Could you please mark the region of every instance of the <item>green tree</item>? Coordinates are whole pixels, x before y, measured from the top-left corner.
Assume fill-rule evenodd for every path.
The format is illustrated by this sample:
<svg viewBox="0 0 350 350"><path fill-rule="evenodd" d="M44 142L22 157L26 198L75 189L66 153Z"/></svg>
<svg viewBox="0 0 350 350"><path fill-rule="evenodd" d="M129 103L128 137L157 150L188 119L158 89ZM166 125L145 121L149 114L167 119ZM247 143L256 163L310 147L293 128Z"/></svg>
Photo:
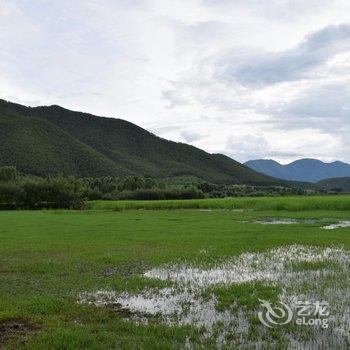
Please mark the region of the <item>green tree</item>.
<svg viewBox="0 0 350 350"><path fill-rule="evenodd" d="M12 182L16 181L19 175L19 173L16 168L17 167L11 166L2 166L4 167L0 167L0 181L7 182Z"/></svg>

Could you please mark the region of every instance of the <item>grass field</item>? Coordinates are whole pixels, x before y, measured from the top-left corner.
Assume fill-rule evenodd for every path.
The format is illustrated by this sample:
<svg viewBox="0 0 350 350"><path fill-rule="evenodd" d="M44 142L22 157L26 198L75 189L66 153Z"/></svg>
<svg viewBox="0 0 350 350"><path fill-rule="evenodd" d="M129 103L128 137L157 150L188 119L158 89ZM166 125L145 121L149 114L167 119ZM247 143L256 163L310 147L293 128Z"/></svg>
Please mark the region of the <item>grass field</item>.
<svg viewBox="0 0 350 350"><path fill-rule="evenodd" d="M286 348L345 349L350 347L350 299L349 274L350 228L322 229L326 225L350 219L350 197L297 197L293 198L224 199L220 200L149 202L89 202L90 211L0 211L0 342L4 348L53 349L125 349L240 348L244 349L261 348ZM331 312L329 328L288 324L270 328L261 324L257 317L261 299L273 302L291 300L295 297L310 300L327 300ZM193 210L194 208L209 209L255 209L242 211L228 210ZM285 219L296 219L292 224L285 224ZM139 208L150 210L133 210Z"/></svg>
<svg viewBox="0 0 350 350"><path fill-rule="evenodd" d="M350 210L350 195L336 195L334 196L308 196L274 197L260 197L256 198L244 197L233 198L211 199L177 200L141 200L137 201L133 200L113 201L92 201L88 203L88 208L93 209L115 210L146 209L156 210L161 209L239 209L270 210L283 210L294 211L317 210L321 209L328 210Z"/></svg>

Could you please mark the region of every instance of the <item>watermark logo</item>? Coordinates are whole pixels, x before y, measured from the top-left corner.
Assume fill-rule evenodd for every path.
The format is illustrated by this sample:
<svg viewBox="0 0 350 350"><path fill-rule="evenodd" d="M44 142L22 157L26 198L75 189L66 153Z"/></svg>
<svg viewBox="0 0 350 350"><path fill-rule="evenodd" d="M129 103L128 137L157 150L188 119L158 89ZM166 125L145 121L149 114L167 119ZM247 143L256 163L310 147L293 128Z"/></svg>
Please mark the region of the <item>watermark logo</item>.
<svg viewBox="0 0 350 350"><path fill-rule="evenodd" d="M283 325L291 322L293 316L293 312L291 308L287 304L280 302L276 305L272 306L272 304L268 301L259 299L261 305L264 309L258 312L258 317L262 324L270 328L271 328L277 325Z"/></svg>
<svg viewBox="0 0 350 350"><path fill-rule="evenodd" d="M323 328L328 328L329 304L325 301L317 301L313 302L307 301L298 301L292 305L288 305L281 301L275 304L265 300L259 299L262 309L263 310L258 312L258 317L261 323L267 327L271 328L291 323L291 322L299 326L320 326Z"/></svg>

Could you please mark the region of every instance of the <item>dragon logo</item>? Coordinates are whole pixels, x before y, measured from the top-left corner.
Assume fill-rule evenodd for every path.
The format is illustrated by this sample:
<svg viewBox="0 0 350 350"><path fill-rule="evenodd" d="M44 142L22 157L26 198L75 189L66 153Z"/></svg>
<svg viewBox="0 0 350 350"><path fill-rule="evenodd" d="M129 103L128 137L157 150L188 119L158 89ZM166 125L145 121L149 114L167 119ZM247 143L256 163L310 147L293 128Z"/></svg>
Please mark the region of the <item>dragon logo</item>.
<svg viewBox="0 0 350 350"><path fill-rule="evenodd" d="M276 305L273 307L270 302L265 300L259 299L260 303L264 310L258 312L258 317L262 324L270 328L271 328L277 325L283 325L287 324L292 320L293 316L293 312L291 308L286 304L282 302L278 302L279 306Z"/></svg>

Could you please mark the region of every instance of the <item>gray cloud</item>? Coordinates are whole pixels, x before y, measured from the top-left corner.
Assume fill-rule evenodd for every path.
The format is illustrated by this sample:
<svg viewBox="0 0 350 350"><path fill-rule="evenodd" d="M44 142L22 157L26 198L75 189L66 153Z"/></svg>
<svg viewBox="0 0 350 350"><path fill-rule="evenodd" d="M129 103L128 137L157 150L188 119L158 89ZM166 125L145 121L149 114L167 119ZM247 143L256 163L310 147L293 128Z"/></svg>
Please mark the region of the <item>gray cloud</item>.
<svg viewBox="0 0 350 350"><path fill-rule="evenodd" d="M180 132L180 135L186 142L191 143L198 140L202 139L207 136L199 133L192 131L188 130L185 130Z"/></svg>
<svg viewBox="0 0 350 350"><path fill-rule="evenodd" d="M276 126L280 126L284 129L295 128L312 128L327 132L332 132L342 130L350 131L350 87L347 81L346 82L318 85L308 89L284 105L275 110L271 109L269 112L275 115L273 119Z"/></svg>
<svg viewBox="0 0 350 350"><path fill-rule="evenodd" d="M274 140L271 140L267 137L255 134L248 134L244 135L239 135L241 136L233 135L229 136L226 142L226 148L220 152L226 154L239 161L243 162L254 159L269 158L282 160L285 159L296 159L300 158L304 156L304 154L300 152L296 152L289 150L277 150L274 144Z"/></svg>
<svg viewBox="0 0 350 350"><path fill-rule="evenodd" d="M248 134L239 136L232 135L228 138L226 142L226 146L224 152L225 153L239 161L246 161L250 159L256 159L265 157L266 151L269 147L268 140L264 137L259 135L251 134Z"/></svg>
<svg viewBox="0 0 350 350"><path fill-rule="evenodd" d="M186 105L190 103L190 101L186 96L185 98L181 92L181 89L174 89L172 90L168 90L162 91L162 96L168 103L167 107L170 108L175 108L182 105Z"/></svg>
<svg viewBox="0 0 350 350"><path fill-rule="evenodd" d="M193 142L209 152L223 150L234 158L244 160L254 157L292 157L297 154L310 155L311 148L331 158L342 157L349 161L349 120L348 113L350 66L346 59L350 44L350 24L331 25L348 19L350 3L345 0L298 0L292 1L264 0L202 0L197 1L111 0L42 1L0 0L0 97L29 105L60 104L68 108L109 116L121 116L162 136L177 141ZM313 30L299 45L297 40ZM234 133L239 136L232 136L226 144L227 137Z"/></svg>
<svg viewBox="0 0 350 350"><path fill-rule="evenodd" d="M225 23L218 21L200 21L193 24L176 23L177 27L177 34L180 40L189 40L193 45L193 42L198 42L202 44L204 40L208 41L217 39L221 36L227 35L227 31L229 31L229 26Z"/></svg>
<svg viewBox="0 0 350 350"><path fill-rule="evenodd" d="M285 114L305 118L344 118L344 123L350 118L350 87L348 82L345 84L334 84L322 86L314 88L303 94L291 102L284 110Z"/></svg>
<svg viewBox="0 0 350 350"><path fill-rule="evenodd" d="M207 6L213 7L232 8L242 7L248 10L249 12L280 21L297 17L301 17L313 13L318 13L324 11L328 3L329 5L329 0L295 0L291 1L275 0L264 0L266 1L256 0L202 0L202 3Z"/></svg>
<svg viewBox="0 0 350 350"><path fill-rule="evenodd" d="M337 54L345 52L350 49L350 24L343 24L336 26L332 25L306 36L304 40L292 49L280 52L263 52L247 53L236 51L229 54L217 60L217 77L227 83L238 82L243 85L253 87L261 87L281 82L292 81L308 78Z"/></svg>

